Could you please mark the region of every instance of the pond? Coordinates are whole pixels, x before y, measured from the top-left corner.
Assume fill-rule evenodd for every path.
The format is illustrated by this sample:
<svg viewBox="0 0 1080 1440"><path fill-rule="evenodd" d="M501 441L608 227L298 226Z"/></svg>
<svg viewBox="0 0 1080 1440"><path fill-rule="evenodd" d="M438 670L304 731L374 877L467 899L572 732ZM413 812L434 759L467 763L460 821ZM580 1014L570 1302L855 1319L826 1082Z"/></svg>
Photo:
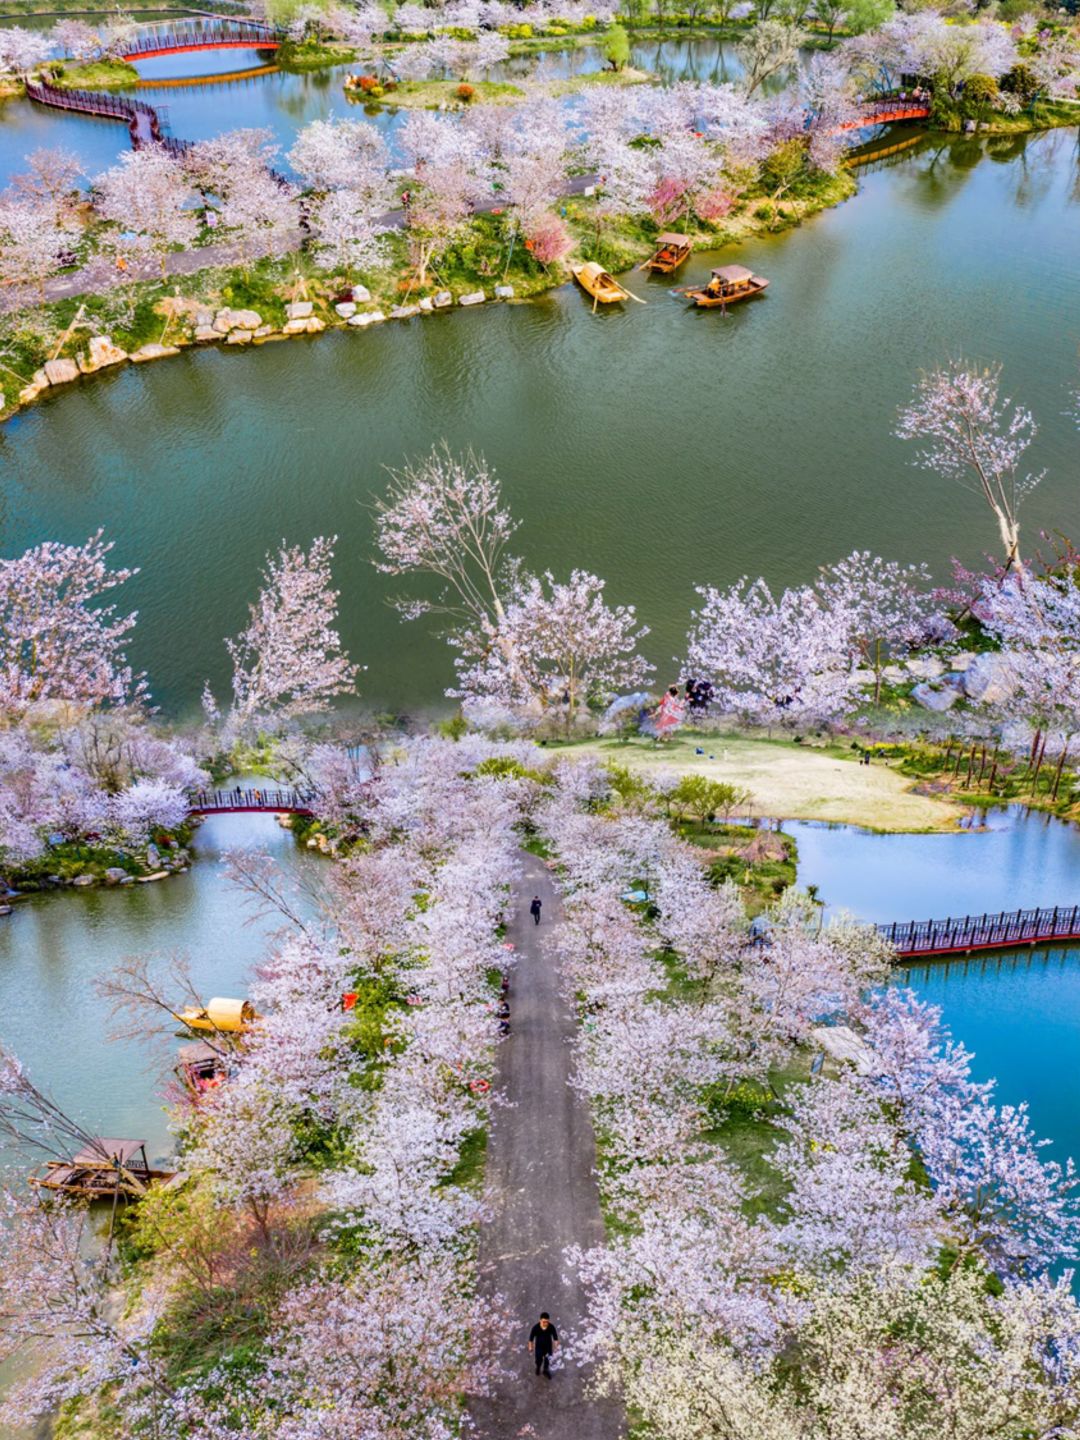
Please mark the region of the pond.
<svg viewBox="0 0 1080 1440"><path fill-rule="evenodd" d="M292 879L318 884L322 864L268 816L245 815L209 818L196 833L196 862L188 872L161 882L113 890L55 892L22 900L0 926L0 1041L24 1063L33 1079L90 1132L145 1138L151 1159L174 1152L163 1107L178 1043L164 1023L159 1041L109 1040L113 1025L109 1004L95 993L94 980L131 955L186 956L201 996L241 996L250 967L265 955L268 935L281 921L254 915L226 875L222 859L228 849L255 848L273 854Z"/></svg>
<svg viewBox="0 0 1080 1440"><path fill-rule="evenodd" d="M1080 533L1075 424L1067 414L1080 344L1080 219L1075 130L1001 142L929 139L862 175L860 195L795 231L726 252L772 279L768 294L727 314L694 311L661 280L627 277L649 306L612 307L594 316L581 292L569 285L533 303L475 309L242 352L191 352L161 364L114 371L45 399L0 430L0 547L9 554L48 536L75 541L107 523L118 562L143 567L124 597L141 612L133 657L148 670L157 701L175 714L195 707L205 678L226 684L223 637L242 626L266 551L280 541L337 533L343 638L366 670L364 702L403 710L436 706L452 672L448 651L419 623L404 628L386 602L395 587L371 567L371 501L390 467L440 441L482 451L502 476L527 563L564 572L581 565L607 578L612 601L633 602L652 631L647 647L664 680L683 644L696 586L765 573L775 586L810 579L819 564L865 546L900 560L924 559L946 580L950 554L978 564L997 536L974 496L912 465L913 449L890 432L919 372L955 353L1004 362L1006 392L1036 408L1041 426L1029 460L1049 474L1025 505L1026 534L1045 527ZM720 256L699 254L686 267L684 283L700 278Z"/></svg>

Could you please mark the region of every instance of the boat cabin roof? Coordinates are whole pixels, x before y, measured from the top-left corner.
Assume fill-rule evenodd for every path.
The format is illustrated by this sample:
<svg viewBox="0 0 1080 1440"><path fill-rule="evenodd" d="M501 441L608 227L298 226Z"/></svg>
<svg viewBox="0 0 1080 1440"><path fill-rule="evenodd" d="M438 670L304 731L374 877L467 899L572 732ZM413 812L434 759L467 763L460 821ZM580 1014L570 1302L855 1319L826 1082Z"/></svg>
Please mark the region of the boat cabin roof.
<svg viewBox="0 0 1080 1440"><path fill-rule="evenodd" d="M72 1166L87 1168L106 1168L115 1163L125 1166L144 1148L146 1141L141 1139L127 1139L108 1137L95 1137L91 1145L79 1151L72 1159Z"/></svg>
<svg viewBox="0 0 1080 1440"><path fill-rule="evenodd" d="M713 269L712 275L727 283L742 282L753 278L753 272L742 265L735 264Z"/></svg>
<svg viewBox="0 0 1080 1440"><path fill-rule="evenodd" d="M663 232L656 237L656 245L661 246L674 245L680 247L689 247L692 243L689 237L683 234L672 232Z"/></svg>
<svg viewBox="0 0 1080 1440"><path fill-rule="evenodd" d="M180 1046L178 1053L178 1057L181 1062L188 1064L194 1064L212 1061L220 1058L219 1051L212 1045L204 1041L200 1041Z"/></svg>

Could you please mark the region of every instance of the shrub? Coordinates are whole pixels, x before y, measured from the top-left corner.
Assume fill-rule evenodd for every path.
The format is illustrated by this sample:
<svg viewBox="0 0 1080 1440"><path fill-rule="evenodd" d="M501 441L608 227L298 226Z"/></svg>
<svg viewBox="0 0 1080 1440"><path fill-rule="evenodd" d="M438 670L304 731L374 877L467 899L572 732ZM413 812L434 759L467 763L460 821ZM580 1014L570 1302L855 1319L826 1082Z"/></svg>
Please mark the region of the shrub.
<svg viewBox="0 0 1080 1440"><path fill-rule="evenodd" d="M1039 83L1029 66L1019 62L1001 77L999 84L1000 91L1015 95L1022 105L1031 105L1039 92Z"/></svg>
<svg viewBox="0 0 1080 1440"><path fill-rule="evenodd" d="M963 104L966 111L974 115L978 115L994 104L998 97L998 83L992 76L976 73L965 82L963 93Z"/></svg>
<svg viewBox="0 0 1080 1440"><path fill-rule="evenodd" d="M475 98L476 92L474 87L467 83L462 83L456 88L455 93L456 98L464 103L468 104Z"/></svg>
<svg viewBox="0 0 1080 1440"><path fill-rule="evenodd" d="M365 74L360 76L359 81L359 87L363 93L367 94L377 89L381 88L377 77L373 75Z"/></svg>

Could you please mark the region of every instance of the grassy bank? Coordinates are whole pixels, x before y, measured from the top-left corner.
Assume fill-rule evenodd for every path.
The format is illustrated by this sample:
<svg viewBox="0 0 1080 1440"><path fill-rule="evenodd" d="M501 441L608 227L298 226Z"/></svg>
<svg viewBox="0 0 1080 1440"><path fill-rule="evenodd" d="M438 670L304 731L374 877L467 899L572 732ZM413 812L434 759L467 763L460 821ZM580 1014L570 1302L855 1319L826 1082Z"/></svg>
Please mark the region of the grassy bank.
<svg viewBox="0 0 1080 1440"><path fill-rule="evenodd" d="M300 72L351 63L358 57L354 49L340 44L328 44L309 39L299 43L285 41L276 52L276 64L284 71Z"/></svg>
<svg viewBox="0 0 1080 1440"><path fill-rule="evenodd" d="M573 743L567 748L614 761L646 775L661 769L700 774L750 791L753 816L829 821L856 825L880 832L926 832L953 829L963 812L950 798L915 793L912 778L884 758L868 766L856 763L856 752L840 746L729 734L699 734L684 732L662 745L646 740L590 740Z"/></svg>
<svg viewBox="0 0 1080 1440"><path fill-rule="evenodd" d="M140 77L135 66L123 60L100 60L86 63L62 62L52 67L50 73L51 83L61 88L74 89L103 89L136 86Z"/></svg>

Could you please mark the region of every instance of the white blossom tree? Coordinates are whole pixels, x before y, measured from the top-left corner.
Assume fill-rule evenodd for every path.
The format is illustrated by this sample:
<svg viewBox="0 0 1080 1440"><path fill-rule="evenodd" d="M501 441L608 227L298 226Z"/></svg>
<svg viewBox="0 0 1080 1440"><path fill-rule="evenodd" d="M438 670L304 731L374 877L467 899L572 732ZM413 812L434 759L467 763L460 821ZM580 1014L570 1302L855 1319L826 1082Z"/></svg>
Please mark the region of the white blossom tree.
<svg viewBox="0 0 1080 1440"><path fill-rule="evenodd" d="M157 257L162 278L166 275L167 255L172 249L188 247L198 235L199 221L193 208L191 186L182 164L159 146L126 152L118 164L95 179L96 209L102 218L116 226L115 231L106 232L109 247L128 253L148 252Z"/></svg>

